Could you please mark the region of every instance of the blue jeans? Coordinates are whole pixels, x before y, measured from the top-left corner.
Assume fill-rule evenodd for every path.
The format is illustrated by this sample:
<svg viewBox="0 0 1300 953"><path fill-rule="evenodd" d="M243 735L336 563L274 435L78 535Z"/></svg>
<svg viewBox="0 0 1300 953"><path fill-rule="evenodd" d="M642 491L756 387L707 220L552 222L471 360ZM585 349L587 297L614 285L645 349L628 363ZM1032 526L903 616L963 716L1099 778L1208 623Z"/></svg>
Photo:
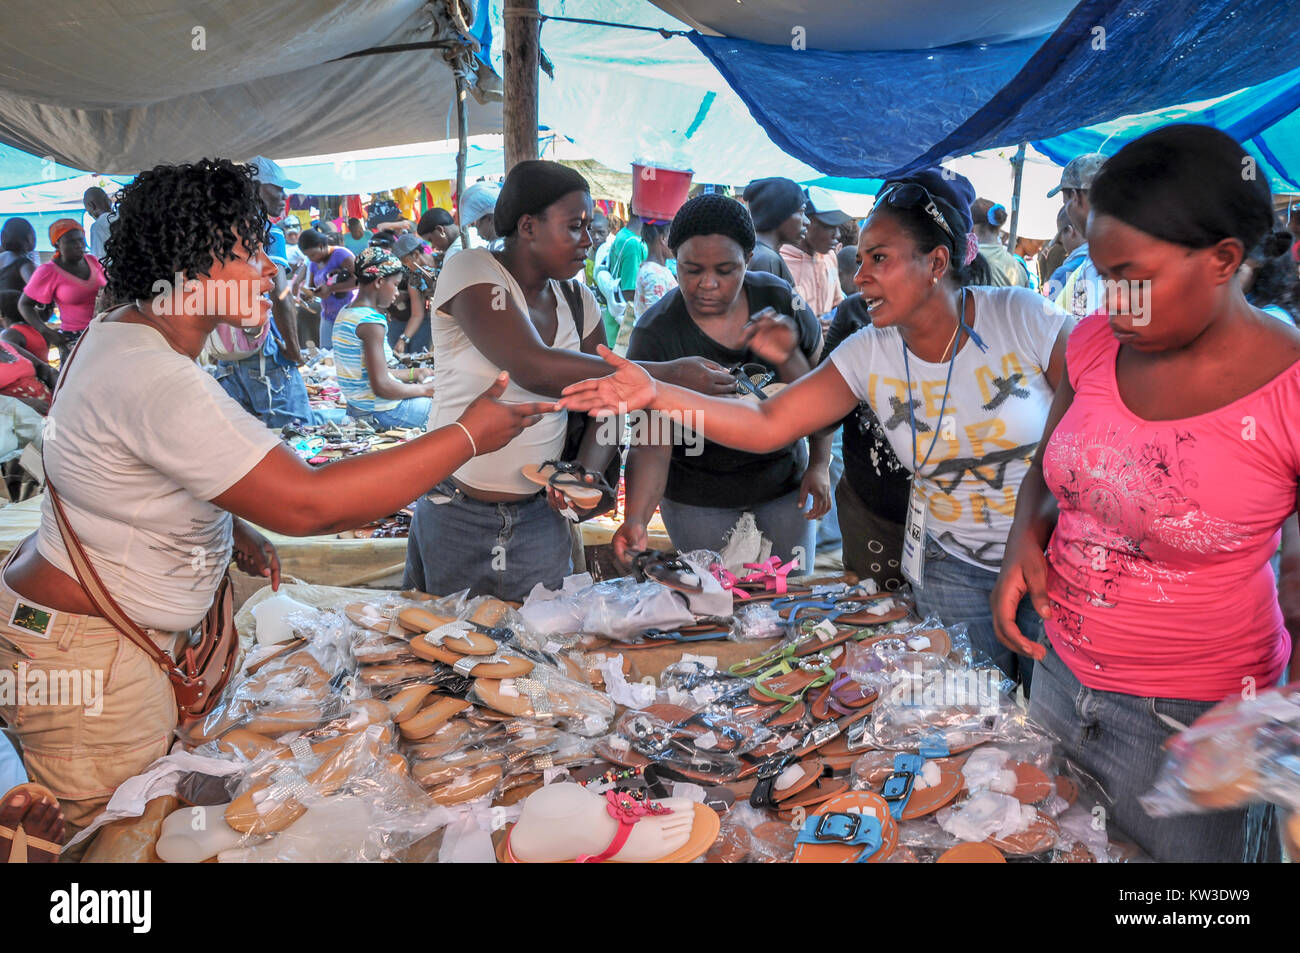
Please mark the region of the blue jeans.
<svg viewBox="0 0 1300 953"><path fill-rule="evenodd" d="M660 503L661 514L674 547L683 552L699 549L720 550L727 534L745 512L753 513L758 529L772 541L772 555L779 556L784 563L795 556L800 556L799 573L810 572L815 555L816 522L804 519L796 490L774 500L751 507L729 508L702 507L674 502L665 498Z"/></svg>
<svg viewBox="0 0 1300 953"><path fill-rule="evenodd" d="M818 551L838 549L842 547L843 539L838 517L838 504L834 490L838 485L843 475L844 467L842 444L843 428L838 428L833 435L829 468L830 486L832 490L830 511L818 521L816 544Z"/></svg>
<svg viewBox="0 0 1300 953"><path fill-rule="evenodd" d="M427 316L421 324L414 337L407 345L407 353L418 353L431 349L431 323ZM391 348L396 346L399 339L405 328L405 321L395 320L390 320L386 337Z"/></svg>
<svg viewBox="0 0 1300 953"><path fill-rule="evenodd" d="M1007 677L1022 684L1028 695L1033 671L1033 661L1006 648L996 638L989 599L997 576L996 572L980 568L947 553L932 539L927 539L923 572L923 586L915 590L917 607L922 616L937 615L947 626L965 621L972 648L992 660ZM1027 595L1018 606L1017 623L1025 637L1033 641L1043 641L1045 637L1042 623Z"/></svg>
<svg viewBox="0 0 1300 953"><path fill-rule="evenodd" d="M505 600L522 601L539 581L551 589L558 588L572 567L572 543L567 521L549 506L543 493L519 503L488 503L471 499L447 480L414 504L403 585L442 597L469 588L471 595L490 595Z"/></svg>
<svg viewBox="0 0 1300 953"><path fill-rule="evenodd" d="M319 325L319 330L320 336L319 347L324 350L328 350L332 349L332 337L335 321L334 317L327 318L322 314Z"/></svg>
<svg viewBox="0 0 1300 953"><path fill-rule="evenodd" d="M1281 855L1272 805L1255 805L1248 809L1158 818L1148 816L1137 799L1150 790L1165 761L1164 743L1175 731L1157 717L1162 714L1186 725L1212 707L1212 703L1177 699L1149 698L1089 689L1081 684L1049 644L1046 658L1035 666L1034 691L1029 710L1030 718L1060 738L1065 756L1096 779L1113 801L1106 819L1120 839L1131 839L1157 862L1277 862Z"/></svg>
<svg viewBox="0 0 1300 953"><path fill-rule="evenodd" d="M426 428L432 408L432 397L415 397L401 400L396 407L385 411L363 411L349 404L348 413L355 418L371 421L383 428Z"/></svg>
<svg viewBox="0 0 1300 953"><path fill-rule="evenodd" d="M218 362L215 377L227 393L250 413L260 419L270 428L277 429L292 423L309 424L313 422L313 416L304 382L297 367L282 367L271 358L254 355L237 362ZM265 376L262 371L264 360Z"/></svg>

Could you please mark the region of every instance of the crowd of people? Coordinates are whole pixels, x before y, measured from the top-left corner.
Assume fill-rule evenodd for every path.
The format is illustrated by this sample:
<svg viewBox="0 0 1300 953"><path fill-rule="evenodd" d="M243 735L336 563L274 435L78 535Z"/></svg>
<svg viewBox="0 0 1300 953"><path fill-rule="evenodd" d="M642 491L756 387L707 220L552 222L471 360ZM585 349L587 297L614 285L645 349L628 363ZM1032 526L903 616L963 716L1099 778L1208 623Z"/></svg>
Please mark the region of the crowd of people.
<svg viewBox="0 0 1300 953"><path fill-rule="evenodd" d="M34 604L54 613L45 632L0 625L0 655L92 668L120 649L96 731L66 713L0 707L33 775L59 794L69 831L85 826L116 786L165 750L177 717L165 677L100 615L69 552L79 546L130 617L169 651L194 631L232 554L242 570L278 578L276 553L254 525L294 536L339 531L413 505L404 587L523 600L538 583L559 587L580 553L572 520L589 515L562 491L575 479L595 486L617 451L589 425L571 457L565 447L580 416L656 412L674 421L673 431L633 439L625 461L626 502L613 550L625 566L650 546L648 526L657 509L676 549L719 549L748 517L770 542L775 574L809 570L819 535L840 541L847 570L890 591L910 583L920 614L966 627L973 647L1022 687L1031 711L1115 800L1116 823L1156 859L1274 859L1272 817L1256 809L1155 821L1139 809L1167 736L1252 679L1262 688L1295 671L1289 625L1300 582L1273 569L1284 527L1295 538L1300 449L1288 424L1300 404L1296 221L1277 222L1267 182L1241 177L1242 146L1210 127L1173 124L1135 140L1112 156L1080 155L1062 170L1057 236L1030 262L1004 244L1007 211L952 171L929 167L885 182L865 220L846 215L829 192L772 176L750 182L739 199L710 188L688 199L669 221L599 212L582 175L558 162L522 161L499 183L474 183L451 212L305 228L285 203L295 183L270 159L163 166L142 173L110 202L87 192L91 236L70 218L50 226L53 259L39 263L31 225L11 219L0 238L0 380L3 392L41 403L59 431L45 449L45 474L68 508L70 530L59 525L47 497L40 531L12 554L0 580L0 615ZM400 447L311 469L268 429L312 418L299 368L311 343L331 351L350 415L428 433ZM250 312L161 312L153 284L179 273L199 283L253 281L261 295ZM76 368L51 404L50 348L68 365L73 344ZM398 368L395 354L431 350L433 372ZM565 476L543 490L526 473L539 467ZM182 573L197 540L210 558Z"/></svg>

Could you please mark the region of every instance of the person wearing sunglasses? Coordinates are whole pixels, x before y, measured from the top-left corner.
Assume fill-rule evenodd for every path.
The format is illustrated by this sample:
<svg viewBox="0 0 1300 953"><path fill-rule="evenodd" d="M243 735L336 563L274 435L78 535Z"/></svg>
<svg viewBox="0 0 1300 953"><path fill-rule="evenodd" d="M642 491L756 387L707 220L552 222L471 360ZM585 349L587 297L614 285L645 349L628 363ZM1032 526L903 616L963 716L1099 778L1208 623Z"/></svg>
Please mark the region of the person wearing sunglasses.
<svg viewBox="0 0 1300 953"><path fill-rule="evenodd" d="M686 202L674 217L666 242L677 258L679 285L648 309L635 327L628 350L628 359L655 362L691 357L707 359L719 368L734 369L735 389L747 402L766 403L765 385L795 382L815 365L822 344L820 324L808 308L796 300L791 285L773 275L747 268L757 239L750 213L731 197L705 193ZM626 562L628 554L647 548L647 523L658 505L675 548L720 550L729 531L745 513L752 513L758 528L772 543L771 553L784 563L797 558L800 572L808 570L815 551L815 519L824 516L830 505L829 435L817 441L810 454L799 434L760 453L744 452L714 443L682 440L673 445L635 441L628 458L626 520L614 536L615 557ZM812 509L805 514L801 505L812 495Z"/></svg>
<svg viewBox="0 0 1300 953"><path fill-rule="evenodd" d="M913 479L908 503L913 546L904 545L902 569L915 587L918 610L947 624L965 623L974 648L992 659L1008 677L1029 683L1030 666L995 637L989 599L1000 567L1020 485L1043 433L1053 392L1062 377L1070 318L1027 288L969 287L978 261L969 208L976 195L968 180L948 170L929 168L885 185L860 235L857 283L872 323L840 343L826 363L764 402L710 399L648 380L643 372L606 353L616 373L567 388L560 403L571 410L602 412L620 406L692 414L696 431L710 441L753 454L770 454L804 436L833 428L863 400L873 409L898 457ZM1039 619L1026 599L1016 617L1032 630Z"/></svg>

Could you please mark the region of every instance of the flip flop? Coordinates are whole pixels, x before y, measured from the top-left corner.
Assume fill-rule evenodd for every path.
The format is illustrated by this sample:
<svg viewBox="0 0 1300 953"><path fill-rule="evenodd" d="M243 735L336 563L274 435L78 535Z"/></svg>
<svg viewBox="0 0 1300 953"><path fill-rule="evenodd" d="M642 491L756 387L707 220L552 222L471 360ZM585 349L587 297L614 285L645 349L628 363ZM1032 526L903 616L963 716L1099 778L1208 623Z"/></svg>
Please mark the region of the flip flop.
<svg viewBox="0 0 1300 953"><path fill-rule="evenodd" d="M429 795L434 802L443 806L450 806L469 802L485 796L495 789L502 779L502 771L500 766L494 764L485 766L461 778L432 790Z"/></svg>
<svg viewBox="0 0 1300 953"><path fill-rule="evenodd" d="M5 851L6 857L9 856L15 836L19 830L23 832L26 844L27 862L56 862L61 854L63 845L37 836L27 830L26 818L31 810L39 803L58 806L58 800L50 790L39 783L27 782L16 786L0 797L0 806L6 805L19 794L25 794L28 800L26 809L14 828L0 827L0 839L9 842ZM61 815L58 822L58 830L64 830ZM1 738L0 743L5 743Z"/></svg>
<svg viewBox="0 0 1300 953"><path fill-rule="evenodd" d="M803 827L797 836L794 857L794 863L878 863L890 856L898 845L898 826L883 798L868 792L847 792L823 802L805 819Z"/></svg>
<svg viewBox="0 0 1300 953"><path fill-rule="evenodd" d="M426 642L445 646L460 655L493 655L500 647L499 641L488 636L488 627L469 619L464 620L438 615L420 607L410 607L398 613L397 620L405 632L420 633Z"/></svg>
<svg viewBox="0 0 1300 953"><path fill-rule="evenodd" d="M705 854L717 838L721 828L721 821L717 812L703 804L692 802L693 816L691 835L687 843L677 850L650 863L688 863ZM496 850L498 861L502 863L526 863L517 859L510 850L510 835L515 825L511 824L507 828L507 834L501 841ZM609 863L622 863L612 859Z"/></svg>
<svg viewBox="0 0 1300 953"><path fill-rule="evenodd" d="M793 666L786 660L758 676L750 690L750 697L761 703L783 702L784 706L780 711L787 712L802 700L807 691L829 684L834 678L833 662L842 652L837 646L828 653L820 653L797 659Z"/></svg>
<svg viewBox="0 0 1300 953"><path fill-rule="evenodd" d="M344 613L349 620L360 627L401 637L405 635L396 621L396 614L382 609L370 603L355 603L345 606Z"/></svg>
<svg viewBox="0 0 1300 953"><path fill-rule="evenodd" d="M426 704L412 715L403 720L398 726L401 736L410 740L420 740L436 733L441 726L457 714L471 707L470 703L460 699L443 696L435 696L430 703Z"/></svg>
<svg viewBox="0 0 1300 953"><path fill-rule="evenodd" d="M988 842L966 842L948 849L937 858L935 862L943 864L970 863L983 863L1006 864L1006 858L998 849Z"/></svg>

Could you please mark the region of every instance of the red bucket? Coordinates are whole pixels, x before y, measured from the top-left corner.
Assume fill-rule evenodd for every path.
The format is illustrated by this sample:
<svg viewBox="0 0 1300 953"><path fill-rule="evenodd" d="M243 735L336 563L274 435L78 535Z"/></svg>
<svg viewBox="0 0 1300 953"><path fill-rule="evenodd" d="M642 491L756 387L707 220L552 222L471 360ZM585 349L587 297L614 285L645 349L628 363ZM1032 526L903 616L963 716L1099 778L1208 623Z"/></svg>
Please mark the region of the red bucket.
<svg viewBox="0 0 1300 953"><path fill-rule="evenodd" d="M633 163L633 174L631 212L645 219L671 220L688 198L694 171L661 168Z"/></svg>

